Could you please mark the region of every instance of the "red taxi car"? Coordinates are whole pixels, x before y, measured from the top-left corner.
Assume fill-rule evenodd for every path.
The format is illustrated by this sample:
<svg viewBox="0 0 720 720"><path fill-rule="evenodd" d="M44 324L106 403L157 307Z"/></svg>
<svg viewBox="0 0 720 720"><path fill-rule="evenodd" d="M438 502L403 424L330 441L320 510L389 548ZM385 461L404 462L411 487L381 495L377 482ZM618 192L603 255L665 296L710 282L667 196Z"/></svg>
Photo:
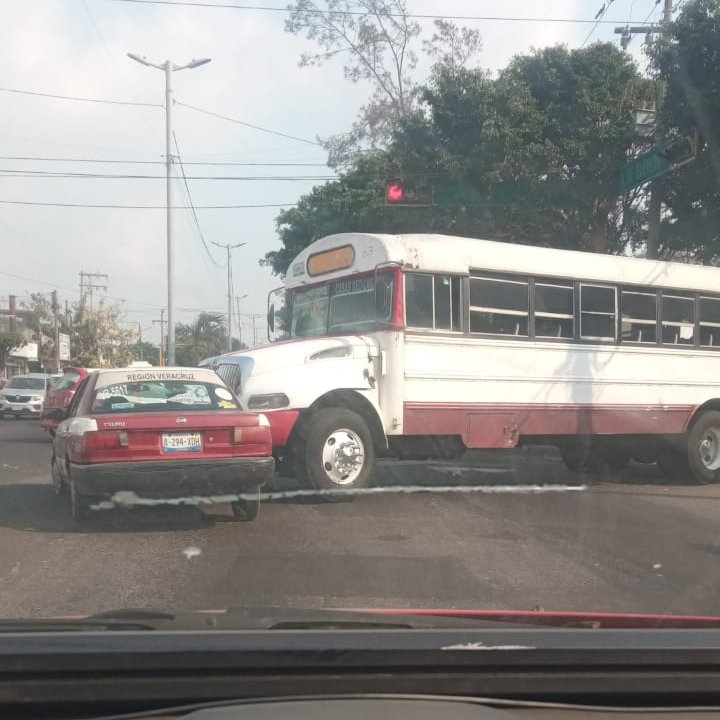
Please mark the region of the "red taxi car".
<svg viewBox="0 0 720 720"><path fill-rule="evenodd" d="M254 520L259 509L258 489L273 476L274 465L270 427L265 415L240 411L238 401L215 372L207 369L164 367L138 370L131 368L94 371L82 380L55 434L51 467L56 492L70 494L73 519L80 522L94 510L142 505L230 503L237 520Z"/></svg>
<svg viewBox="0 0 720 720"><path fill-rule="evenodd" d="M64 369L62 376L53 381L46 391L40 422L41 427L49 432L53 437L57 427L62 420L65 412L81 382L93 369L78 367L69 367Z"/></svg>

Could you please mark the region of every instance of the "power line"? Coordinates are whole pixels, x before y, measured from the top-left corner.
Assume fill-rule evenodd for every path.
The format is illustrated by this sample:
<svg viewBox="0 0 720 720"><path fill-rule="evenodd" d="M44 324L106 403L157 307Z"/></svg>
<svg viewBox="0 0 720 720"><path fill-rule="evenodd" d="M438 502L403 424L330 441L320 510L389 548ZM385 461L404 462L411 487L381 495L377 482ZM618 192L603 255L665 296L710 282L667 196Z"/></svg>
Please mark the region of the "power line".
<svg viewBox="0 0 720 720"><path fill-rule="evenodd" d="M246 127L277 136L282 137L304 143L322 147L322 143L273 130L260 126L242 121L211 111L207 110L176 100L175 104L204 114L225 120Z"/></svg>
<svg viewBox="0 0 720 720"><path fill-rule="evenodd" d="M378 13L381 17L396 18L409 18L421 20L451 20L487 22L485 21L510 22L562 23L569 24L594 24L596 19L566 18L549 18L533 16L529 17L500 16L456 15L420 13ZM226 4L211 2L191 2L187 0L106 0L110 2L122 2L140 5L159 5L185 7L193 7L287 13L292 12L292 8L275 6ZM347 16L366 16L368 12L349 10L336 10L330 11L319 9L308 9L307 12L320 15L329 14ZM622 21L614 20L600 20L604 24L616 24Z"/></svg>
<svg viewBox="0 0 720 720"><path fill-rule="evenodd" d="M19 200L9 200L1 199L0 204L31 206L78 208L113 209L128 209L167 210L167 205L131 205L109 204L70 203L62 202L42 202ZM294 207L297 203L293 202L291 203L261 204L225 205L218 205L196 206L196 209L218 210L262 208L271 208ZM171 209L190 209L190 205L184 206L173 205Z"/></svg>
<svg viewBox="0 0 720 720"><path fill-rule="evenodd" d="M32 283L36 285L58 289L70 292L76 295L80 293L78 287L67 286L40 280L36 278L17 274L4 271L0 271L0 276L4 276ZM215 310L209 310L206 308L196 308L181 307L176 310L186 313L209 312L216 312L223 315L225 311ZM163 304L134 299L128 302L139 305L143 305L148 308L157 309L161 309L165 307ZM145 309L123 308L123 312L128 313L145 313L150 311ZM128 299L117 296L106 294L102 297L109 299L125 303Z"/></svg>
<svg viewBox="0 0 720 720"><path fill-rule="evenodd" d="M4 92L49 98L93 103L117 105L162 108L163 104L140 102L115 100L74 96L70 96L58 94L24 90L2 87L0 87L0 92Z"/></svg>
<svg viewBox="0 0 720 720"><path fill-rule="evenodd" d="M606 0L603 4L600 9L597 13L595 17L595 22L580 46L580 49L584 47L596 29L606 13L612 4L613 0Z"/></svg>
<svg viewBox="0 0 720 720"><path fill-rule="evenodd" d="M175 145L177 154L177 158L185 188L187 193L188 201L196 227L204 248L208 256L214 265L220 268L225 267L215 259L210 251L201 228L195 207L192 198L187 178L185 173L177 140L175 132L173 130L173 138Z"/></svg>
<svg viewBox="0 0 720 720"><path fill-rule="evenodd" d="M166 175L128 174L117 174L50 171L15 169L0 169L0 179L9 178L26 178L99 179L148 180L166 179ZM196 176L188 176L186 180L225 181L309 181L319 182L338 179L339 175L315 175L293 176L274 175L222 176Z"/></svg>
<svg viewBox="0 0 720 720"><path fill-rule="evenodd" d="M165 160L131 160L100 158L56 157L38 156L0 156L0 160L8 160L48 162L90 163L125 164L133 164L137 165L146 164L152 164L165 165ZM260 167L327 167L327 163L311 162L260 162L208 161L204 162L198 161L184 161L184 166L237 166Z"/></svg>

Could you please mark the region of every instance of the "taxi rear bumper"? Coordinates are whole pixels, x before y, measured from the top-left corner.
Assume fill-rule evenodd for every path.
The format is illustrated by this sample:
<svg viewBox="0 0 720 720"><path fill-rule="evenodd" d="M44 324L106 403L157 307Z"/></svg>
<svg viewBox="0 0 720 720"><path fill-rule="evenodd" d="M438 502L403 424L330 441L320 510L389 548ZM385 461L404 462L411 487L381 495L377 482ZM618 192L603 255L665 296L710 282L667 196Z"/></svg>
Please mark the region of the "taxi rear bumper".
<svg viewBox="0 0 720 720"><path fill-rule="evenodd" d="M168 501L168 504L191 504L211 502L229 502L220 498L255 491L272 477L274 470L274 459L270 457L240 457L233 458L181 461L120 462L96 464L70 464L71 481L76 494L82 497L110 501L120 504L143 504L142 500Z"/></svg>

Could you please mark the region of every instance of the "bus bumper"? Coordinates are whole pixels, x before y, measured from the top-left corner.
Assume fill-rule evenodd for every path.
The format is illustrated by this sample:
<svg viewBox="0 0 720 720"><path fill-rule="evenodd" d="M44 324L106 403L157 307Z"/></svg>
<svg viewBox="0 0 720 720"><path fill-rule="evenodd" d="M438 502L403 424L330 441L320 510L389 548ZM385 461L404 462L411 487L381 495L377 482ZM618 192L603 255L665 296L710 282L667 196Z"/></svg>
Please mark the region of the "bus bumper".
<svg viewBox="0 0 720 720"><path fill-rule="evenodd" d="M281 448L285 446L299 415L299 411L295 410L277 410L273 411L267 411L263 413L267 418L271 427L272 442L273 448Z"/></svg>

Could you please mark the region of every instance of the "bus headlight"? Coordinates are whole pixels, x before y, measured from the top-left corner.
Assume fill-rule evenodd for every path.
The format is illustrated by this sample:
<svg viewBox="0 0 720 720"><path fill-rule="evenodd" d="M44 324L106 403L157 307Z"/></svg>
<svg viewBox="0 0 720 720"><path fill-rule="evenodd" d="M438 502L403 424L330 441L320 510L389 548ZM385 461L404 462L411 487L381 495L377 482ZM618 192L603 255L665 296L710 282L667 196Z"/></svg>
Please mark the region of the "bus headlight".
<svg viewBox="0 0 720 720"><path fill-rule="evenodd" d="M248 409L253 410L267 410L283 408L289 406L289 398L283 393L275 393L273 394L254 395L249 398L248 405Z"/></svg>

